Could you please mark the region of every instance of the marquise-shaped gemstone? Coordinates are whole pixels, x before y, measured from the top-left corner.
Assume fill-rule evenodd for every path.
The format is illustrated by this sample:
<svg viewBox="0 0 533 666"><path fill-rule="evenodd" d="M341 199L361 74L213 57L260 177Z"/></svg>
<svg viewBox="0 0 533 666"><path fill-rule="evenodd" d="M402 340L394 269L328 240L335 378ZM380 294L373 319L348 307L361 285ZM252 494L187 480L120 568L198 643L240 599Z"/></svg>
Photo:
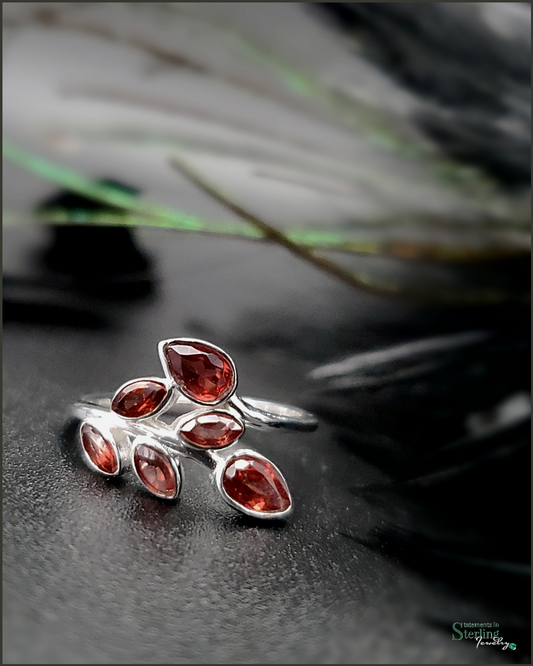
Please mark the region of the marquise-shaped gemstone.
<svg viewBox="0 0 533 666"><path fill-rule="evenodd" d="M172 377L186 395L200 402L209 403L219 402L229 395L233 390L236 379L232 363L227 355L206 343L176 340L167 344L164 348L164 356Z"/></svg>
<svg viewBox="0 0 533 666"><path fill-rule="evenodd" d="M230 459L227 463L222 476L222 486L229 497L235 502L247 510L263 513L277 513L287 510L291 505L290 494L285 480L269 461L247 454L241 454Z"/></svg>
<svg viewBox="0 0 533 666"><path fill-rule="evenodd" d="M170 499L174 498L177 494L180 482L169 458L163 453L157 449L145 444L140 444L135 447L133 458L133 463L138 476L142 482L150 492L159 497Z"/></svg>
<svg viewBox="0 0 533 666"><path fill-rule="evenodd" d="M137 418L147 416L159 408L167 395L167 390L164 384L154 380L147 379L134 381L121 388L115 395L112 401L111 408L114 412L123 417L128 418Z"/></svg>
<svg viewBox="0 0 533 666"><path fill-rule="evenodd" d="M192 418L183 425L180 430L180 435L188 442L193 445L203 448L222 448L233 444L242 434L244 430L243 426L239 421L229 414L221 411L211 411Z"/></svg>
<svg viewBox="0 0 533 666"><path fill-rule="evenodd" d="M115 449L109 440L96 428L88 423L84 423L81 428L81 443L88 457L91 461L98 469L106 474L113 475L117 473L119 469L119 461Z"/></svg>

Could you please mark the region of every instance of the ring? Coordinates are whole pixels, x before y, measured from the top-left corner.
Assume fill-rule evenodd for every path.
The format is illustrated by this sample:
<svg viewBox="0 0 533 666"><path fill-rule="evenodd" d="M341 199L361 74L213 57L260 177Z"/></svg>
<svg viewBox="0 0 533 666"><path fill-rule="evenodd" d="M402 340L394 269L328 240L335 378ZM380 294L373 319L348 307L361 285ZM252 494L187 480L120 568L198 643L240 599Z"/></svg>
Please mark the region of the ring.
<svg viewBox="0 0 533 666"><path fill-rule="evenodd" d="M210 343L192 338L162 340L157 347L165 377L146 377L127 381L113 395L87 396L71 406L71 416L81 421L78 431L81 456L89 468L110 478L129 472L155 497L172 500L179 496L183 483L182 458L192 459L208 468L217 489L229 505L248 515L267 519L288 517L293 510L293 501L287 484L279 469L265 457L253 450L236 446L248 428L260 429L277 428L307 431L315 430L318 424L314 415L302 409L274 402L237 396L237 371L234 362L226 352Z"/></svg>

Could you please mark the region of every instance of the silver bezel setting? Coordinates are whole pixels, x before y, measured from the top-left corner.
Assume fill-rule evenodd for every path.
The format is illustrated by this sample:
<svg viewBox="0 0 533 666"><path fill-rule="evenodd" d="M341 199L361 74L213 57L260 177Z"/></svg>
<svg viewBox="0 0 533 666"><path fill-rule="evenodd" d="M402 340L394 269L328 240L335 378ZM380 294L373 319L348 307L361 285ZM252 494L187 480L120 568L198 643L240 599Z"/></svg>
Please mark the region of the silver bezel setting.
<svg viewBox="0 0 533 666"><path fill-rule="evenodd" d="M131 422L149 419L162 413L173 404L174 400L173 400L175 388L175 384L166 377L162 378L153 376L136 378L123 383L115 392L111 400L111 406L118 393L128 386L137 382L146 381L152 381L163 385L167 392L165 397L157 408L148 414L138 417L127 417L120 414L111 409L112 412L118 417Z"/></svg>
<svg viewBox="0 0 533 666"><path fill-rule="evenodd" d="M144 489L154 496L160 499L171 501L175 500L179 497L183 483L183 473L181 464L175 452L160 443L152 437L148 436L138 436L133 441L131 451L131 465L135 476ZM171 497L153 492L144 482L141 478L137 470L135 463L135 452L140 445L146 446L158 451L169 461L174 472L176 480L176 493Z"/></svg>
<svg viewBox="0 0 533 666"><path fill-rule="evenodd" d="M158 354L167 379L190 401L203 407L213 407L221 404L229 400L233 395L237 389L238 379L237 369L233 360L226 352L219 347L211 343L199 339L184 337L182 338L171 338L159 342L158 347ZM173 343L181 343L194 345L197 344L210 347L224 358L230 363L233 373L233 383L230 391L221 398L215 401L201 401L190 395L186 391L183 386L176 381L171 375L167 360L164 353L166 347Z"/></svg>
<svg viewBox="0 0 533 666"><path fill-rule="evenodd" d="M78 430L78 440L83 459L86 465L92 470L106 477L115 477L121 474L124 466L120 450L118 446L111 428L107 426L103 418L87 418L80 423ZM111 444L118 463L117 471L113 473L106 472L93 463L83 445L82 436L82 429L86 424L98 431L107 442Z"/></svg>
<svg viewBox="0 0 533 666"><path fill-rule="evenodd" d="M286 519L293 513L293 499L284 476L276 465L269 459L257 452L251 449L238 449L225 456L213 456L217 463L213 475L213 479L218 491L227 504L245 514L262 520L267 519ZM243 455L247 455L268 462L274 469L283 481L289 498L290 504L288 508L282 511L274 512L262 512L249 509L243 506L231 498L226 492L223 486L222 479L225 470L232 460Z"/></svg>
<svg viewBox="0 0 533 666"><path fill-rule="evenodd" d="M196 450L209 451L222 451L234 445L241 439L245 432L246 428L243 420L232 411L228 409L218 408L208 408L197 410L188 413L179 418L176 428L176 433L185 445ZM208 447L201 446L190 441L182 432L183 426L191 421L196 420L203 415L211 414L213 413L222 414L230 417L239 424L242 430L240 435L233 441L221 447Z"/></svg>

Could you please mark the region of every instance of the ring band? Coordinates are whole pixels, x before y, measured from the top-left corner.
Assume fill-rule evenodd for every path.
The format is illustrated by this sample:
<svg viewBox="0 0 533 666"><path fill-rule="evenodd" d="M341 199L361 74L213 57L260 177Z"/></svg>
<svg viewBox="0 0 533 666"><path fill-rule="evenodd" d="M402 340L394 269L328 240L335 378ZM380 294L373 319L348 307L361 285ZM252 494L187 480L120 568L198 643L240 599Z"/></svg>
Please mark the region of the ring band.
<svg viewBox="0 0 533 666"><path fill-rule="evenodd" d="M265 429L270 427L301 431L314 431L317 427L317 418L312 414L302 409L275 402L246 397L240 398L233 394L229 402L239 413L248 426L257 429ZM87 395L72 407L78 412L84 409L100 407L110 411L113 394L105 395ZM170 415L174 409L183 406L194 406L195 403L184 395L178 395L173 406L164 412Z"/></svg>
<svg viewBox="0 0 533 666"><path fill-rule="evenodd" d="M87 396L71 406L70 415L80 421L79 440L82 456L90 468L107 476L115 476L130 471L152 494L165 499L177 499L183 484L182 458L192 459L208 468L218 490L226 502L243 513L261 518L285 518L292 512L293 502L286 482L278 468L263 456L252 450L235 447L247 428L261 429L276 428L307 431L316 429L317 421L314 415L300 408L269 401L237 396L237 371L232 359L221 349L207 342L191 338L168 339L159 343L159 354L165 374L165 378L149 377L132 380L122 385L114 395Z"/></svg>

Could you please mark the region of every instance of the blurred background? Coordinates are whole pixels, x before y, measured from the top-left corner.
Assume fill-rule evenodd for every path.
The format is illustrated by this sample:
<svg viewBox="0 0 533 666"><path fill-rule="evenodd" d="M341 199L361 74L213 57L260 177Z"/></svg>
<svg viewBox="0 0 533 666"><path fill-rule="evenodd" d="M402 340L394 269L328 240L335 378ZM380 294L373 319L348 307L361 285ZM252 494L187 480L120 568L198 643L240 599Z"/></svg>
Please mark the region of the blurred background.
<svg viewBox="0 0 533 666"><path fill-rule="evenodd" d="M43 3L3 3L4 527L4 663L530 663L530 3ZM158 374L157 341L179 335L201 337L229 351L239 369L240 393L298 405L318 413L321 427L313 435L247 433L248 441L281 467L295 496L295 515L285 526L257 525L221 505L201 468L187 467L183 495L176 505L166 504L125 483L97 478L79 461L66 415L68 404L85 393L113 391L128 378ZM498 623L500 635L516 649L452 639L452 623Z"/></svg>

